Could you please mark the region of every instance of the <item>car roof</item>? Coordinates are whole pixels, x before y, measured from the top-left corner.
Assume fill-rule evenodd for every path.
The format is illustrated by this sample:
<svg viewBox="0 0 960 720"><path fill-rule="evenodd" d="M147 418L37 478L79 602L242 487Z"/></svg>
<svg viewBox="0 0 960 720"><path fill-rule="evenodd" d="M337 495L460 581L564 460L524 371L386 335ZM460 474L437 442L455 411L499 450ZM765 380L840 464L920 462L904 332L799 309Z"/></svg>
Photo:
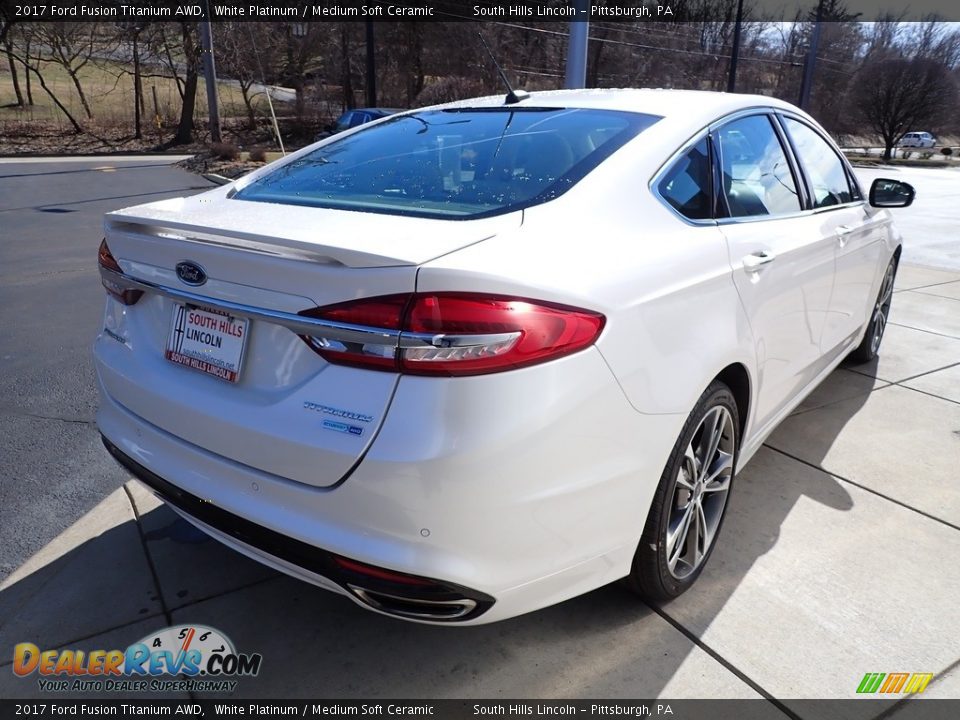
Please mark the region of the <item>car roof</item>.
<svg viewBox="0 0 960 720"><path fill-rule="evenodd" d="M776 107L797 112L797 108L791 104L769 96L693 90L655 89L626 89L596 89L543 91L530 93L530 98L519 103L517 107L567 107L594 108L637 112L661 116L668 119L718 117L740 109L752 107ZM503 106L505 95L496 95L447 103L436 108L485 107Z"/></svg>
<svg viewBox="0 0 960 720"><path fill-rule="evenodd" d="M353 108L345 112L344 114L352 112L366 112L386 114L394 114L403 112L403 109L374 107L362 107L360 108Z"/></svg>

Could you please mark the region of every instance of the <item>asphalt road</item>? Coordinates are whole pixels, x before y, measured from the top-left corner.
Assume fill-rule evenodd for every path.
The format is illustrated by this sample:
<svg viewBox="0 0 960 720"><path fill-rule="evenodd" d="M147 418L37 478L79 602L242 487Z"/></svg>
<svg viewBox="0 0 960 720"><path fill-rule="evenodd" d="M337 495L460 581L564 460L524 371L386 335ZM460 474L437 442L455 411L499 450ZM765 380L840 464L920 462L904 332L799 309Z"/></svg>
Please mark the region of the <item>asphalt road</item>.
<svg viewBox="0 0 960 720"><path fill-rule="evenodd" d="M103 451L93 421L97 402L90 348L98 328L104 298L96 263L103 213L119 208L210 188L208 181L168 165L169 159L97 159L90 161L0 161L0 439L0 580L74 522L127 478Z"/></svg>

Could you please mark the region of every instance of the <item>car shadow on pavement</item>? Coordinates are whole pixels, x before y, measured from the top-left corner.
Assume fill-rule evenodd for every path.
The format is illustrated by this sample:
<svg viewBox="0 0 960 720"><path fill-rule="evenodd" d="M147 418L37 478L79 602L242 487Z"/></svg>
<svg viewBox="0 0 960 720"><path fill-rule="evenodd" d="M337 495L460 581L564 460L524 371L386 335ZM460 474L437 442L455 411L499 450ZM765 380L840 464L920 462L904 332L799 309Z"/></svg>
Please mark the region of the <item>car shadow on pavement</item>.
<svg viewBox="0 0 960 720"><path fill-rule="evenodd" d="M241 680L234 697L418 698L469 697L538 698L587 697L747 697L768 691L762 679L747 679L723 649L701 639L758 561L776 547L784 523L801 501L811 501L834 511L847 512L854 504L844 485L829 475L765 446L737 478L719 544L699 582L685 596L659 607L651 607L618 583L527 615L486 626L453 628L412 624L365 611L346 598L278 574L200 534L164 505L140 510L139 523L131 517L101 531L66 533L51 544L65 544L48 563L16 572L0 591L0 645L7 654L16 642L33 641L42 647L121 648L166 625L197 623L215 627L231 638L239 651L263 654L261 674ZM817 434L827 445L810 451L820 457L867 397L859 403L845 403L845 412L829 415L830 426ZM18 678L0 669L0 694L7 697L39 696L35 678ZM138 500L144 488L114 492L91 515L128 500ZM833 552L824 538L810 537L805 563ZM0 660L9 667L10 654Z"/></svg>

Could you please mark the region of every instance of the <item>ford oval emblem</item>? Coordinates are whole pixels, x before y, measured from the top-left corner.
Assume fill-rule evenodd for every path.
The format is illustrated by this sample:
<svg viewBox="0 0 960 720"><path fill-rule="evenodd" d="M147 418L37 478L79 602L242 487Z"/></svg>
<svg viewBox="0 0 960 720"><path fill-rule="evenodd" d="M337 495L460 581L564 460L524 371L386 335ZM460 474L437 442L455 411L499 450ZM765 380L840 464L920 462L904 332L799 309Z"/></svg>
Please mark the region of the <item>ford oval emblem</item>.
<svg viewBox="0 0 960 720"><path fill-rule="evenodd" d="M203 268L194 262L188 261L181 261L176 266L176 273L179 279L187 285L196 286L203 285L207 280L207 275Z"/></svg>

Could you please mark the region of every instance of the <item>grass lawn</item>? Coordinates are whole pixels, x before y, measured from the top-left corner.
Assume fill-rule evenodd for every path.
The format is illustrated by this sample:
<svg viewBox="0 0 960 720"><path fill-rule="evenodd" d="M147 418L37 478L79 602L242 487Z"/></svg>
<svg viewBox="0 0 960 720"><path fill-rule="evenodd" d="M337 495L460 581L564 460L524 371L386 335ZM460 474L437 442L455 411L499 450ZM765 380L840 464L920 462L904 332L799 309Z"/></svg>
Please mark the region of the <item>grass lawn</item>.
<svg viewBox="0 0 960 720"><path fill-rule="evenodd" d="M89 62L80 72L81 85L92 109L94 124L102 126L128 125L132 130L134 121L133 90L133 76L122 71L129 69L129 65L103 60ZM34 105L22 109L15 105L16 99L9 67L5 59L0 65L0 125L7 121L57 123L69 130L70 123L40 85L35 76L31 77ZM152 89L155 86L161 119L167 124L176 122L179 118L180 98L173 78L157 77L143 77L143 90L145 109L143 121L146 127L154 123L155 117ZM81 124L85 126L89 122L72 81L64 68L48 62L43 68L43 76L48 86ZM227 82L220 82L218 86L221 117L244 117L246 113L239 87ZM202 77L198 84L195 116L204 118L207 113L206 90ZM23 67L17 67L21 90L26 96L26 85ZM261 94L253 99L258 113L262 114L261 103L266 106L265 98Z"/></svg>

